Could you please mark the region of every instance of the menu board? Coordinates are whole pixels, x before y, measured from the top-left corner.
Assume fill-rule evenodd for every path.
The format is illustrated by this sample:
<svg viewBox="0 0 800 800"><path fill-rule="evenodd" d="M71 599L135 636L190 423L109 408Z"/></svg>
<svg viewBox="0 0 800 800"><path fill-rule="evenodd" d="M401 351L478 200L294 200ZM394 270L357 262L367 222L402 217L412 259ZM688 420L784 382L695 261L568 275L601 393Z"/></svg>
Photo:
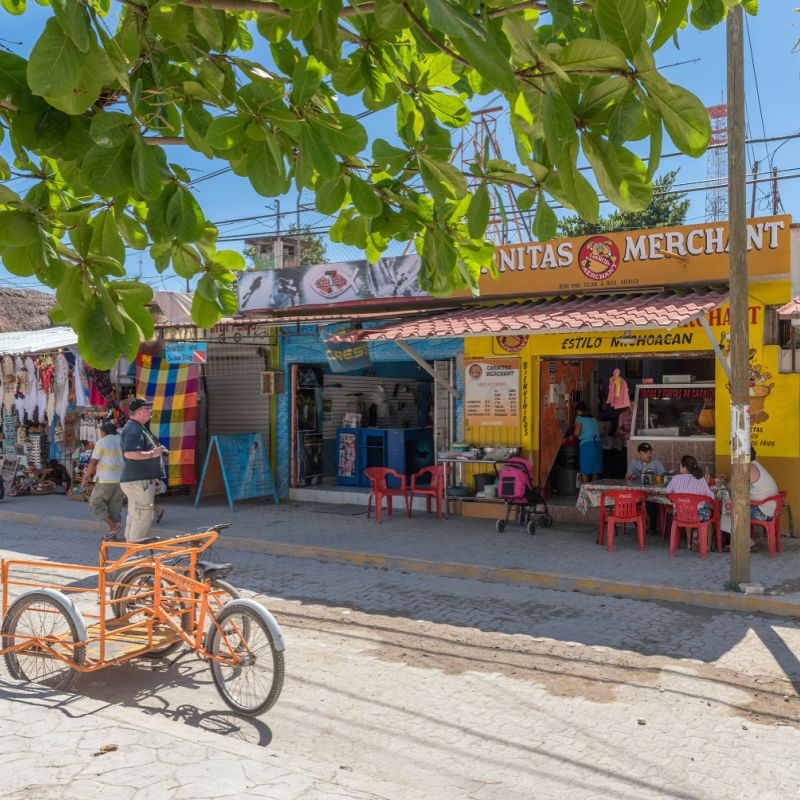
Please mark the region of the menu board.
<svg viewBox="0 0 800 800"><path fill-rule="evenodd" d="M465 413L467 424L471 426L490 426L517 427L520 422L519 392L520 364L519 358L503 358L499 359L477 359L465 361Z"/></svg>
<svg viewBox="0 0 800 800"><path fill-rule="evenodd" d="M278 500L261 433L245 433L243 434L216 435L211 437L209 448L194 504L196 508L202 493L211 494L219 493L223 489L228 498L230 509L235 510L233 501L271 495L276 505Z"/></svg>

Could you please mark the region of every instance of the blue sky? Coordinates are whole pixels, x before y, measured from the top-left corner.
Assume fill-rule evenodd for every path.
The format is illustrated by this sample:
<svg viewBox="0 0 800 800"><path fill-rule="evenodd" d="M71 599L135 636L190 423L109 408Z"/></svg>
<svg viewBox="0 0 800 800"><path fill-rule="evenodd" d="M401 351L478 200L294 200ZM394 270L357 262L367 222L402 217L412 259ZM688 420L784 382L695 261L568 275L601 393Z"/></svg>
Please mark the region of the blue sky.
<svg viewBox="0 0 800 800"><path fill-rule="evenodd" d="M800 52L792 52L800 34L800 16L788 0L762 0L758 17L745 17L746 124L748 138L763 139L800 134ZM658 63L669 80L691 89L708 106L725 103L726 81L725 25L703 33L690 28L680 34L680 50L667 46L658 53ZM197 183L195 190L208 218L216 222L274 212L275 202L256 194L245 180L227 173ZM777 167L779 174L780 212L800 217L800 138L748 145L747 152L748 175L757 159L761 178ZM25 53L31 49L47 11L29 2L29 13L16 18L2 12L3 25L0 41L16 52ZM687 188L702 187L710 172L707 156L696 160L683 156L663 158L660 171L679 168L678 182ZM183 289L182 279L165 280L151 269L147 255L131 252L126 266L132 274L140 270L154 288ZM195 177L205 176L225 166L224 162L212 162L191 153L185 160L179 153L168 152L170 160L189 165ZM706 191L692 191L688 196L692 200L687 222L703 222L706 217ZM755 216L772 214L771 185L758 184ZM505 158L515 159L506 118L499 120L498 131ZM295 221L296 195L281 198L284 229ZM22 288L41 288L33 281L12 276L0 267L0 282ZM258 222L223 226L220 234L249 233L259 230ZM356 253L338 255L331 260L361 257ZM664 154L676 152L665 137ZM224 246L240 250L242 242L233 242ZM270 221L261 225L267 233L274 223ZM607 203L600 208L604 214L613 210ZM749 214L751 193L747 190L747 206Z"/></svg>

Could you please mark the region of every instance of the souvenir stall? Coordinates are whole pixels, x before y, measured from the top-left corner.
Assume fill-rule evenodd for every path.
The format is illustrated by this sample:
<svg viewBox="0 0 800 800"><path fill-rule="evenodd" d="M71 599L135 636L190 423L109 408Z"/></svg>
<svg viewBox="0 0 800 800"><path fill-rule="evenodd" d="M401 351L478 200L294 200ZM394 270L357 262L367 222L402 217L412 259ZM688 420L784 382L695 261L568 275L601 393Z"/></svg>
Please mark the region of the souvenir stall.
<svg viewBox="0 0 800 800"><path fill-rule="evenodd" d="M110 416L123 423L117 402L121 381L127 373L127 362L121 363L113 371L96 370L85 364L77 352L77 337L69 327L0 335L0 369L2 373L2 436L0 453L4 483L8 495L31 494L70 493L80 482L102 422Z"/></svg>

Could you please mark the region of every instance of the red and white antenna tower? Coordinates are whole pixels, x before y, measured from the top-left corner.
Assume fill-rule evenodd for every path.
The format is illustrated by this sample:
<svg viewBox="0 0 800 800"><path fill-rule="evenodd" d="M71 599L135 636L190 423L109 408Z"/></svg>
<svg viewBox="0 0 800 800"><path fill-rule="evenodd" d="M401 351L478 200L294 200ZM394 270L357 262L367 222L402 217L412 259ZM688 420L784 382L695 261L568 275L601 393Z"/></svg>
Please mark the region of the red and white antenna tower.
<svg viewBox="0 0 800 800"><path fill-rule="evenodd" d="M727 129L727 104L711 106L707 108L711 124L711 137L707 157L707 187L705 203L705 218L707 222L718 221L726 221L728 216L727 161L728 151L727 144L728 140Z"/></svg>

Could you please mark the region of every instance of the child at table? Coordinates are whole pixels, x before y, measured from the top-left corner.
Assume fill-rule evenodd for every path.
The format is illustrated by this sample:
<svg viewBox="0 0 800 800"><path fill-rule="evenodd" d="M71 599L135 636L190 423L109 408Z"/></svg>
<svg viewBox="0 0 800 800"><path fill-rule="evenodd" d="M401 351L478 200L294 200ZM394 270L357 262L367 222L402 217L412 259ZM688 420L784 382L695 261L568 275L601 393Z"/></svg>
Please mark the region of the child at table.
<svg viewBox="0 0 800 800"><path fill-rule="evenodd" d="M705 479L702 471L695 457L690 455L684 455L681 459L679 471L670 481L666 489L667 495L677 493L690 494L715 500L715 496ZM708 503L704 501L698 503L698 518L704 522L710 520L712 513L712 506ZM697 540L697 530L692 530L692 550L699 546Z"/></svg>

